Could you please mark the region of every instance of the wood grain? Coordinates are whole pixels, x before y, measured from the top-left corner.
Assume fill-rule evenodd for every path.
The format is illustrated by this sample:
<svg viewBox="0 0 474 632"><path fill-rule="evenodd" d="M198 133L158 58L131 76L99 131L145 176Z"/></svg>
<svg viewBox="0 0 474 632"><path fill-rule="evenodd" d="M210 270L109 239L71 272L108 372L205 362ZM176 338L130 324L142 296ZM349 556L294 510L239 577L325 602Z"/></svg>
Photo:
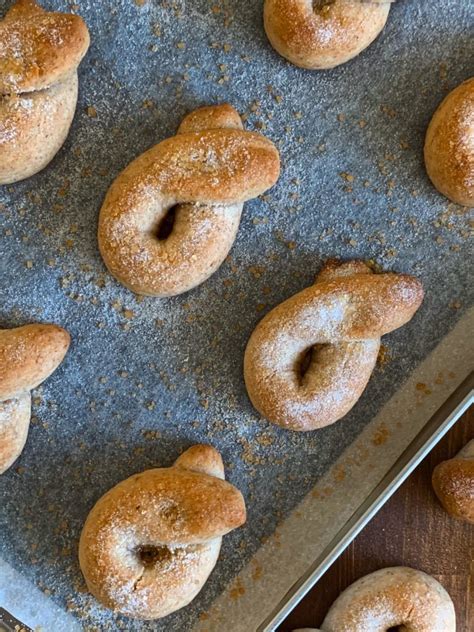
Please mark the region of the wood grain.
<svg viewBox="0 0 474 632"><path fill-rule="evenodd" d="M280 627L279 632L288 632L299 627L316 627L321 624L329 608L341 591L358 578L380 568L396 565L406 565L425 571L441 582L450 594L456 607L458 632L473 632L474 625L474 527L451 518L440 506L431 486L431 473L438 463L455 455L461 447L474 437L474 407L472 407L417 468L405 483L321 579L314 588Z"/></svg>

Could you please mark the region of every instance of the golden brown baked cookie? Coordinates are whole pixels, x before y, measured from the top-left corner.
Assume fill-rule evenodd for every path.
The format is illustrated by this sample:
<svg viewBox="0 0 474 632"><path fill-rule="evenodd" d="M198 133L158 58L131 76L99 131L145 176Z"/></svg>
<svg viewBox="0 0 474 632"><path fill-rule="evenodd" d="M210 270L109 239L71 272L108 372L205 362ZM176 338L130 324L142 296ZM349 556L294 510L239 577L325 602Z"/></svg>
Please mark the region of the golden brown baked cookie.
<svg viewBox="0 0 474 632"><path fill-rule="evenodd" d="M470 523L474 525L474 438L453 458L443 462L436 466L433 472L432 479L433 488L438 498L446 511L454 517Z"/></svg>
<svg viewBox="0 0 474 632"><path fill-rule="evenodd" d="M148 470L119 483L99 500L89 514L81 535L79 549L80 565L90 592L107 607L130 617L148 620L161 618L189 604L201 590L218 559L222 536L243 524L246 518L245 504L241 492L224 480L224 467L219 453L210 446L198 445L189 449L169 468Z"/></svg>
<svg viewBox="0 0 474 632"><path fill-rule="evenodd" d="M6 471L19 456L26 442L31 414L31 398L30 391L38 386L52 374L63 360L70 343L69 334L63 329L55 325L34 324L12 329L0 330L0 474Z"/></svg>
<svg viewBox="0 0 474 632"><path fill-rule="evenodd" d="M474 207L474 77L459 85L445 98L434 114L427 131L424 152L427 173L438 191L454 202L467 207Z"/></svg>
<svg viewBox="0 0 474 632"><path fill-rule="evenodd" d="M264 317L252 334L245 351L244 374L248 394L255 408L268 420L285 428L300 431L315 430L333 423L348 413L362 395L375 366L382 336L406 324L418 309L423 299L423 290L420 281L411 276L395 274L374 274L362 261L345 262L331 261L326 264L313 285L280 304Z"/></svg>
<svg viewBox="0 0 474 632"><path fill-rule="evenodd" d="M79 16L44 11L34 0L17 0L0 24L0 184L12 183L26 178L43 169L52 159L66 139L76 109L78 86L77 68L89 45L89 35L86 25Z"/></svg>
<svg viewBox="0 0 474 632"><path fill-rule="evenodd" d="M323 632L385 632L391 630L409 630L413 632L456 632L456 621L454 605L447 591L432 577L420 571L405 567L393 567L380 570L361 578L346 589L333 604L321 627Z"/></svg>
<svg viewBox="0 0 474 632"><path fill-rule="evenodd" d="M308 69L327 69L343 64L359 54L371 44L383 29L387 20L390 8L390 2L367 2L344 0L265 0L264 11L264 24L267 35L272 45L278 53L297 66Z"/></svg>
<svg viewBox="0 0 474 632"><path fill-rule="evenodd" d="M244 202L263 193L277 182L280 167L278 151L271 142L259 134L243 131L240 116L230 105L198 109L184 119L177 135L160 143L133 161L117 178L108 192L100 213L98 236L100 252L109 271L124 285L136 293L160 297L173 296L187 291L202 283L216 271L230 251L236 236Z"/></svg>

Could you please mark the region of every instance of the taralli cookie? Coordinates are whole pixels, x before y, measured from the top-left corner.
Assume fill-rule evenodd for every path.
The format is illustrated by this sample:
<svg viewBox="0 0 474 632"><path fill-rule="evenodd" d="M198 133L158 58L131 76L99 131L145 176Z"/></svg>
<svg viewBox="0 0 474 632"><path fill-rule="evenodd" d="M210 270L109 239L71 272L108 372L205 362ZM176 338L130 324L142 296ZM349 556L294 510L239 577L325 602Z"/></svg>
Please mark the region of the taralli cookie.
<svg viewBox="0 0 474 632"><path fill-rule="evenodd" d="M420 571L404 567L394 567L377 571L358 580L343 592L332 606L321 627L324 632L386 632L398 629L413 632L456 632L455 611L451 598L444 588L432 577Z"/></svg>
<svg viewBox="0 0 474 632"><path fill-rule="evenodd" d="M18 0L0 23L0 184L12 183L26 178L42 170L53 158L65 141L73 118L77 102L78 86L77 68L89 45L88 29L82 19L75 15L44 11L34 0Z"/></svg>
<svg viewBox="0 0 474 632"><path fill-rule="evenodd" d="M184 119L177 135L158 144L131 163L114 182L107 195L100 213L98 236L100 252L109 271L124 285L136 293L160 297L173 296L187 291L202 283L218 269L230 251L238 229L244 202L258 196L275 184L279 175L280 161L276 147L260 134L243 131L240 116L230 105L198 109Z"/></svg>
<svg viewBox="0 0 474 632"><path fill-rule="evenodd" d="M395 274L375 274L362 262L346 262L330 261L324 267L313 286L302 291L273 309L258 325L251 336L245 352L244 375L248 394L255 408L268 420L285 428L300 431L315 430L333 423L345 415L355 404L362 394L374 369L379 352L381 336L401 327L411 319L421 304L423 297L423 290L420 281L411 276Z"/></svg>
<svg viewBox="0 0 474 632"><path fill-rule="evenodd" d="M31 411L31 398L30 391L38 386L52 374L62 361L68 349L70 342L69 334L63 329L55 325L34 324L12 329L0 330L0 474L6 471L19 456L26 442L29 427Z"/></svg>
<svg viewBox="0 0 474 632"><path fill-rule="evenodd" d="M344 0L265 0L264 11L264 24L267 35L272 45L278 53L296 65L308 69L329 69L344 63L356 56L369 46L381 32L387 20L390 8L390 2L367 2Z"/></svg>
<svg viewBox="0 0 474 632"><path fill-rule="evenodd" d="M432 482L435 493L443 506L448 513L454 517L465 521L474 524L474 438L453 458L439 464L433 471Z"/></svg>
<svg viewBox="0 0 474 632"><path fill-rule="evenodd" d="M467 207L474 207L474 77L460 85L447 96L434 114L427 131L424 152L427 173L438 191L454 202Z"/></svg>
<svg viewBox="0 0 474 632"><path fill-rule="evenodd" d="M202 589L217 561L223 535L244 524L247 517L242 493L224 480L224 467L219 453L210 446L198 445L186 451L170 468L149 470L121 482L100 499L89 514L81 534L79 550L80 565L90 592L107 607L129 617L148 620L161 618L189 604Z"/></svg>

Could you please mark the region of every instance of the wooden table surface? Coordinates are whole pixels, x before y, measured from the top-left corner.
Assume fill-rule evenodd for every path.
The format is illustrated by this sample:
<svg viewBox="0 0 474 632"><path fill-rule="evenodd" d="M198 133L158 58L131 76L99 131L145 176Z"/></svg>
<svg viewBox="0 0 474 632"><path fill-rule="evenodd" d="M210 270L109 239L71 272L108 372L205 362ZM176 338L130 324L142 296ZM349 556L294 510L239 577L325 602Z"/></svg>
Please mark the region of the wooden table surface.
<svg viewBox="0 0 474 632"><path fill-rule="evenodd" d="M425 571L440 581L450 594L456 607L457 621L457 632L474 632L474 526L454 520L441 508L431 487L431 476L433 469L438 463L455 455L461 447L474 437L474 406L455 424L455 426L425 459L345 552L324 575L314 588L280 627L279 632L288 632L296 628L307 627L318 627L322 622L327 611L341 591L357 579L377 569L397 565L405 565Z"/></svg>

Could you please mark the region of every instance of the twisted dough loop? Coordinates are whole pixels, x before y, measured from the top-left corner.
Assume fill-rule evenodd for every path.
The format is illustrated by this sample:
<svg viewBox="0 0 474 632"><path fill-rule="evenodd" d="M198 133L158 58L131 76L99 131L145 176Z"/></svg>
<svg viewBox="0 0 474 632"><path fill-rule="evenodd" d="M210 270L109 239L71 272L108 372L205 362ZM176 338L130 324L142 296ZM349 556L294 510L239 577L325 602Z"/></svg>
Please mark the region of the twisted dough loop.
<svg viewBox="0 0 474 632"><path fill-rule="evenodd" d="M63 329L54 325L33 324L14 329L0 330L0 474L6 471L18 457L26 443L31 413L31 396L30 391L38 386L53 373L62 361L67 351L70 341L69 334Z"/></svg>
<svg viewBox="0 0 474 632"><path fill-rule="evenodd" d="M449 94L440 105L434 115L427 130L424 153L427 172L435 187L444 195L456 203L469 207L474 207L474 77L460 85Z"/></svg>
<svg viewBox="0 0 474 632"><path fill-rule="evenodd" d="M85 24L79 16L45 11L32 0L18 0L0 23L0 185L15 182L37 173L49 163L65 141L73 118L77 101L78 85L77 68L89 45L89 35Z"/></svg>
<svg viewBox="0 0 474 632"><path fill-rule="evenodd" d="M89 45L89 37L88 30L83 20L76 15L44 11L34 0L18 0L12 7L0 23L0 94L16 94L43 90L68 78L76 71Z"/></svg>
<svg viewBox="0 0 474 632"><path fill-rule="evenodd" d="M277 181L279 173L279 155L274 145L259 134L243 131L240 116L230 105L198 109L183 120L178 135L158 144L131 163L114 182L107 195L100 214L98 235L100 252L108 269L121 283L136 293L155 296L173 296L189 290L206 280L221 264L228 254L236 236L244 202L262 194ZM171 233L164 239L159 238L159 230L169 211L175 208L175 217Z"/></svg>
<svg viewBox="0 0 474 632"><path fill-rule="evenodd" d="M413 277L393 274L375 274L362 262L341 263L333 261L326 264L313 286L304 290L273 309L256 327L247 345L244 361L244 374L248 394L255 408L270 421L289 429L303 431L318 429L333 423L345 415L355 404L363 392L375 366L380 346L380 337L400 327L410 320L422 302L423 292L420 282ZM302 374L302 363L311 348L313 353L307 370Z"/></svg>
<svg viewBox="0 0 474 632"><path fill-rule="evenodd" d="M436 466L433 472L432 482L436 495L447 512L454 517L472 524L474 524L474 438L453 458L443 462Z"/></svg>
<svg viewBox="0 0 474 632"><path fill-rule="evenodd" d="M372 43L382 30L387 20L390 8L390 2L382 3L371 3L356 1L344 1L326 2L319 0L266 0L264 7L264 24L267 35L272 45L278 53L297 66L309 69L325 69L334 67L346 62L359 54Z"/></svg>
<svg viewBox="0 0 474 632"><path fill-rule="evenodd" d="M387 632L391 629L405 629L414 632L455 632L456 628L454 606L448 593L434 578L420 571L404 567L393 567L380 570L361 578L344 591L333 604L321 627L323 632Z"/></svg>
<svg viewBox="0 0 474 632"><path fill-rule="evenodd" d="M149 470L121 482L98 501L88 516L81 535L79 550L80 565L90 591L100 601L109 608L131 617L143 619L157 619L187 605L200 591L217 561L223 535L243 524L246 518L244 499L239 491L224 480L224 467L219 453L211 447L198 445L185 452L171 468Z"/></svg>

